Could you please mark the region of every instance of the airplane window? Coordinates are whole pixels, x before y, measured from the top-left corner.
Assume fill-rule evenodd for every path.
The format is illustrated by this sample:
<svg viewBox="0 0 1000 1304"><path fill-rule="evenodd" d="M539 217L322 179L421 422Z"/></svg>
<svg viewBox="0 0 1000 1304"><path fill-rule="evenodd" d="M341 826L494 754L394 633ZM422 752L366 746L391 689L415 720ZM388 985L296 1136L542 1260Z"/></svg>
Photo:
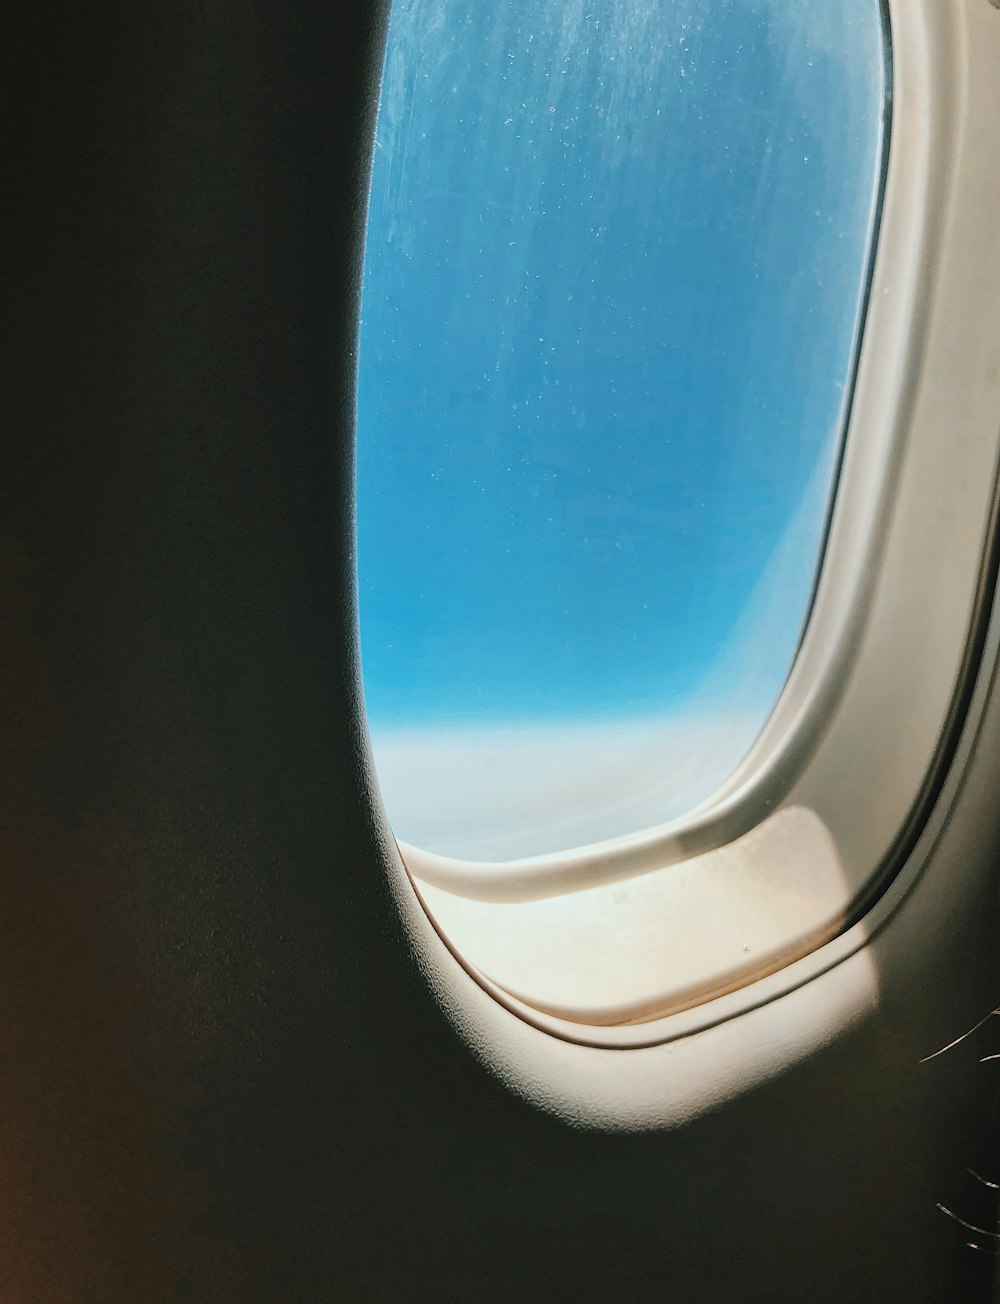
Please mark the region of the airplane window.
<svg viewBox="0 0 1000 1304"><path fill-rule="evenodd" d="M785 0L728 0L709 6L662 0L479 4L472 0L396 0L392 13L376 141L363 288L358 427L359 600L366 704L382 794L396 835L427 850L470 860L503 862L636 832L685 813L727 778L763 727L790 668L810 606L847 413L873 247L887 93L883 17L874 0L804 5Z"/></svg>

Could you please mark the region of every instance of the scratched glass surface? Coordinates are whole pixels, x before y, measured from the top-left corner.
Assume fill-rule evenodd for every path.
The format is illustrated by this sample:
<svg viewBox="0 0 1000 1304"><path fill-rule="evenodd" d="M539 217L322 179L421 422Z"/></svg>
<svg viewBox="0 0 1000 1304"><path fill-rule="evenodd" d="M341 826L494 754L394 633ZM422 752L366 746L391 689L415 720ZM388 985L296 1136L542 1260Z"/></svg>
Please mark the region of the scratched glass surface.
<svg viewBox="0 0 1000 1304"><path fill-rule="evenodd" d="M884 143L887 57L880 9L868 0L816 5L780 0L722 0L713 6L631 0L551 4L397 0L392 13L378 122L364 273L358 419L358 550L364 690L380 783L396 836L447 855L484 860L513 859L630 833L674 817L709 795L744 755L772 709L795 654L814 588L845 424L874 237Z"/></svg>

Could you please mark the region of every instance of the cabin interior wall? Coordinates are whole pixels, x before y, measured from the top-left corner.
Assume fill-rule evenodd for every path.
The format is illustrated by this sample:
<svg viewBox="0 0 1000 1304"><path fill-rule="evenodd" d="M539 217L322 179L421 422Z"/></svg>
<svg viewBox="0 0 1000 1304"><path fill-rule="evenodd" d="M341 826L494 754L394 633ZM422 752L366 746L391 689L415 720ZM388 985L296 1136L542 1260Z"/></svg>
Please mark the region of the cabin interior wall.
<svg viewBox="0 0 1000 1304"><path fill-rule="evenodd" d="M970 1251L936 1204L972 1200L966 1166L984 1168L995 1080L969 1055L916 1063L997 1001L995 888L982 872L910 968L881 974L881 1009L842 1041L726 1107L671 1132L611 1135L575 1129L519 1100L461 1042L415 968L386 885L384 846L359 717L351 541L353 356L362 216L385 6L207 2L197 7L101 6L27 15L2 54L13 74L5 293L1 671L6 688L2 756L0 963L0 1296L10 1304L159 1301L467 1300L902 1301L987 1298L993 1260ZM1000 830L984 827L976 855L995 864Z"/></svg>

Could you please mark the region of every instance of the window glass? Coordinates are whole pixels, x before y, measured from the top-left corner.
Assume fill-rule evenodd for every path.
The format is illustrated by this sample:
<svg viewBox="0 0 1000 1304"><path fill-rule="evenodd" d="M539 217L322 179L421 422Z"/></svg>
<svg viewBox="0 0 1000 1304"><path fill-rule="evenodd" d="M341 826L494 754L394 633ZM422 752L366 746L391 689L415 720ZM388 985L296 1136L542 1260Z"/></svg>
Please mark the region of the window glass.
<svg viewBox="0 0 1000 1304"><path fill-rule="evenodd" d="M491 861L533 855L637 831L676 816L711 793L747 751L769 714L795 654L815 581L843 429L869 266L882 160L885 77L882 14L873 1L721 0L709 6L662 0L482 4L477 0L395 0L378 123L364 274L358 420L359 589L365 699L382 792L397 837L447 855Z"/></svg>

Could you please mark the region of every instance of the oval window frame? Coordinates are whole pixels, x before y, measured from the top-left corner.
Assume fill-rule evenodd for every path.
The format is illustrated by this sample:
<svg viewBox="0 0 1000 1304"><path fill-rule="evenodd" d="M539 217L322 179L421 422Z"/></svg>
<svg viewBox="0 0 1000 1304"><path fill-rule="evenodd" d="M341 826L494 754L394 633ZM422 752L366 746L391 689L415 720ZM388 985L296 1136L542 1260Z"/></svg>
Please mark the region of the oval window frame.
<svg viewBox="0 0 1000 1304"><path fill-rule="evenodd" d="M415 903L448 953L492 1000L525 1023L563 1040L593 1047L639 1048L670 1042L771 1002L855 954L895 908L906 877L900 872L955 755L992 598L995 557L986 544L994 534L997 437L980 385L991 311L982 301L983 265L996 261L972 177L1000 189L985 126L1000 94L977 62L969 30L983 19L972 8L938 13L930 0L891 0L897 125L888 158L882 222L843 464L814 610L786 688L753 752L723 789L694 813L658 830L597 848L496 867L466 866L402 845L394 887L425 962L431 941L412 913ZM888 677L903 666L912 684L932 685L935 704L917 719L905 686L894 693L895 715L879 707L885 731L907 761L906 779L871 766L854 785L894 797L868 804L866 865L863 879L834 916L766 961L740 969L726 991L703 991L683 1008L646 1011L642 1021L611 1026L555 1016L513 995L474 964L473 949L427 905L428 888L496 905L556 894L566 900L597 885L630 880L715 850L752 829L790 793L806 789L857 751L858 719L870 721ZM898 652L919 629L919 609L947 607L944 642L902 664ZM967 433L951 477L942 465L940 427L942 392ZM965 528L945 536L925 529L926 509L943 495L966 503ZM980 64L996 57L1000 35L984 30ZM846 818L865 825L849 793ZM667 919L657 931L657 945L669 945ZM981 311L966 310L970 291Z"/></svg>

